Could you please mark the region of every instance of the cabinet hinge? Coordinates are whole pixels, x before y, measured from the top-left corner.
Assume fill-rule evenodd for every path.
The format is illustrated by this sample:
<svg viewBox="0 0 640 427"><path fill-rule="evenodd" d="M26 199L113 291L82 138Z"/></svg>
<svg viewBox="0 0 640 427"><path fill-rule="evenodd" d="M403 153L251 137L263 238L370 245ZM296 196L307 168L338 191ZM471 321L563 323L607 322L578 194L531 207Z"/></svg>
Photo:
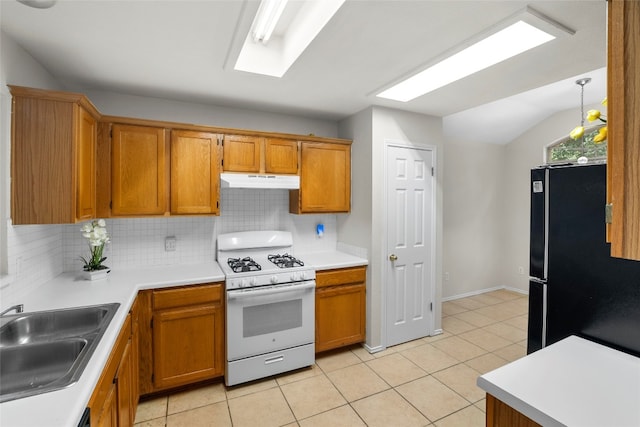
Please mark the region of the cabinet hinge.
<svg viewBox="0 0 640 427"><path fill-rule="evenodd" d="M112 209L112 201L110 201L109 206L110 209Z"/></svg>
<svg viewBox="0 0 640 427"><path fill-rule="evenodd" d="M612 224L613 214L613 204L611 203L605 205L605 223L608 224Z"/></svg>
<svg viewBox="0 0 640 427"><path fill-rule="evenodd" d="M216 208L220 209L219 208L219 201L217 201L216 204Z"/></svg>
<svg viewBox="0 0 640 427"><path fill-rule="evenodd" d="M110 133L109 131L110 138L113 138L113 131L111 127L110 129Z"/></svg>

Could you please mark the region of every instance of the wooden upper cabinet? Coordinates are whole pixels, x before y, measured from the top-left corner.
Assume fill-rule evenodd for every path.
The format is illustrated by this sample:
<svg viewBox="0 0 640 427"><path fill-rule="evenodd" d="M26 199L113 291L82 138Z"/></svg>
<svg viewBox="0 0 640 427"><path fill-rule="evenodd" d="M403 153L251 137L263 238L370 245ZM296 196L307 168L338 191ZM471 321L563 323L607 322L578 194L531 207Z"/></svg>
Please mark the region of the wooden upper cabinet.
<svg viewBox="0 0 640 427"><path fill-rule="evenodd" d="M153 127L115 124L112 128L112 137L111 152L112 156L111 199L112 206L111 211L112 216L145 215L159 215L167 212L168 177L168 145L166 141L165 129Z"/></svg>
<svg viewBox="0 0 640 427"><path fill-rule="evenodd" d="M300 190L290 190L290 213L309 213L350 212L351 182L351 144L343 144L302 141L301 146Z"/></svg>
<svg viewBox="0 0 640 427"><path fill-rule="evenodd" d="M48 224L71 223L95 218L96 194L95 160L96 156L96 125L99 113L85 96L78 94L10 86L12 98L11 199L11 214L13 224Z"/></svg>
<svg viewBox="0 0 640 427"><path fill-rule="evenodd" d="M265 162L264 170L266 173L279 174L292 174L294 175L298 173L298 142L294 140L279 138L265 138L265 154L264 158Z"/></svg>
<svg viewBox="0 0 640 427"><path fill-rule="evenodd" d="M298 140L292 139L244 135L224 135L223 150L223 171L228 172L240 172L262 174L289 174L296 175L298 171Z"/></svg>
<svg viewBox="0 0 640 427"><path fill-rule="evenodd" d="M259 173L260 169L262 144L264 138L262 137L239 135L224 135L223 146L223 170L227 172L248 172Z"/></svg>
<svg viewBox="0 0 640 427"><path fill-rule="evenodd" d="M608 104L607 108L608 144L607 186L608 202L612 204L612 221L609 231L612 256L636 260L640 260L640 53L640 2L633 0L608 0Z"/></svg>
<svg viewBox="0 0 640 427"><path fill-rule="evenodd" d="M171 135L171 196L171 214L219 214L220 169L219 148L219 135L211 133L181 130L172 130Z"/></svg>

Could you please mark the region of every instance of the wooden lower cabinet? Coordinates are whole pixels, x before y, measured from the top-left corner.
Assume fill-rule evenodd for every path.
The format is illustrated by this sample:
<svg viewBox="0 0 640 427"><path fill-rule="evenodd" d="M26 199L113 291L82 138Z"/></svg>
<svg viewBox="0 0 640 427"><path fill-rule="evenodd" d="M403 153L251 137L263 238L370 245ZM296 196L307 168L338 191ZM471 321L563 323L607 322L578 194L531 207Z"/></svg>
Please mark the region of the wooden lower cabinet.
<svg viewBox="0 0 640 427"><path fill-rule="evenodd" d="M137 375L134 371L135 364L132 328L132 316L129 314L122 328L100 378L89 401L90 414L92 427L106 427L110 426L117 427L123 427L132 426L135 418L135 409L139 398L136 389Z"/></svg>
<svg viewBox="0 0 640 427"><path fill-rule="evenodd" d="M224 320L223 283L178 287L144 292L140 301L148 303L146 313L141 315L141 325L147 319L151 327L147 330L141 328L140 391L143 395L223 376L224 372L225 345L224 340Z"/></svg>
<svg viewBox="0 0 640 427"><path fill-rule="evenodd" d="M541 425L535 422L510 406L501 401L490 394L486 394L486 427L541 427Z"/></svg>
<svg viewBox="0 0 640 427"><path fill-rule="evenodd" d="M315 304L316 314L316 353L360 342L365 341L366 283L366 267L349 268L323 271L316 272L316 300Z"/></svg>

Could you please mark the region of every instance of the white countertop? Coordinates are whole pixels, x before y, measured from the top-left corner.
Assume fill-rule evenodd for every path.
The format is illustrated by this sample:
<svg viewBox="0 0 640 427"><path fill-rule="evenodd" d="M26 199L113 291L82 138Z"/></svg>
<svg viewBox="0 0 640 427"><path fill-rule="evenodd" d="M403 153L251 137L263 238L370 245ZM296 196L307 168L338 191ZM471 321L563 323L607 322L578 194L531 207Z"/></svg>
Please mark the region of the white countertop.
<svg viewBox="0 0 640 427"><path fill-rule="evenodd" d="M640 427L640 358L607 347L572 335L563 340L479 377L477 383L480 388L543 426L616 427Z"/></svg>
<svg viewBox="0 0 640 427"><path fill-rule="evenodd" d="M131 270L113 270L105 280L92 282L81 279L79 274L65 273L40 286L21 300L26 312L117 302L121 304L85 369L78 382L64 389L0 404L0 426L5 427L65 426L76 427L93 391L131 306L139 290L182 285L224 281L225 277L217 263L154 267Z"/></svg>
<svg viewBox="0 0 640 427"><path fill-rule="evenodd" d="M131 306L139 290L201 283L220 282L226 279L217 262L205 264L150 267L132 269L114 269L105 280L92 282L84 280L80 277L80 273L65 273L40 286L21 299L25 312L29 312L117 302L121 304L85 369L78 382L65 389L0 404L0 426L5 427L63 426L76 427L93 391ZM367 265L368 260L337 251L297 253L307 266L311 266L319 270Z"/></svg>

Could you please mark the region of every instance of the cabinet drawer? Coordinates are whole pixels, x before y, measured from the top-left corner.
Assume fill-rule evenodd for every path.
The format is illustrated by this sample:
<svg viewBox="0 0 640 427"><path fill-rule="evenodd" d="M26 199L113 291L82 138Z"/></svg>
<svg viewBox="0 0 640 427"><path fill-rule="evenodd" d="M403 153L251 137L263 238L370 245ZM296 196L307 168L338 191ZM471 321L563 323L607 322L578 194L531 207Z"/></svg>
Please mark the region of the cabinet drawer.
<svg viewBox="0 0 640 427"><path fill-rule="evenodd" d="M331 286L348 284L353 283L363 283L366 279L365 267L355 267L353 268L338 269L334 270L320 271L316 272L316 288Z"/></svg>
<svg viewBox="0 0 640 427"><path fill-rule="evenodd" d="M154 310L158 310L177 307L181 307L191 305L220 302L222 295L222 284L209 284L207 285L199 285L179 288L175 288L164 290L153 291L153 306Z"/></svg>

